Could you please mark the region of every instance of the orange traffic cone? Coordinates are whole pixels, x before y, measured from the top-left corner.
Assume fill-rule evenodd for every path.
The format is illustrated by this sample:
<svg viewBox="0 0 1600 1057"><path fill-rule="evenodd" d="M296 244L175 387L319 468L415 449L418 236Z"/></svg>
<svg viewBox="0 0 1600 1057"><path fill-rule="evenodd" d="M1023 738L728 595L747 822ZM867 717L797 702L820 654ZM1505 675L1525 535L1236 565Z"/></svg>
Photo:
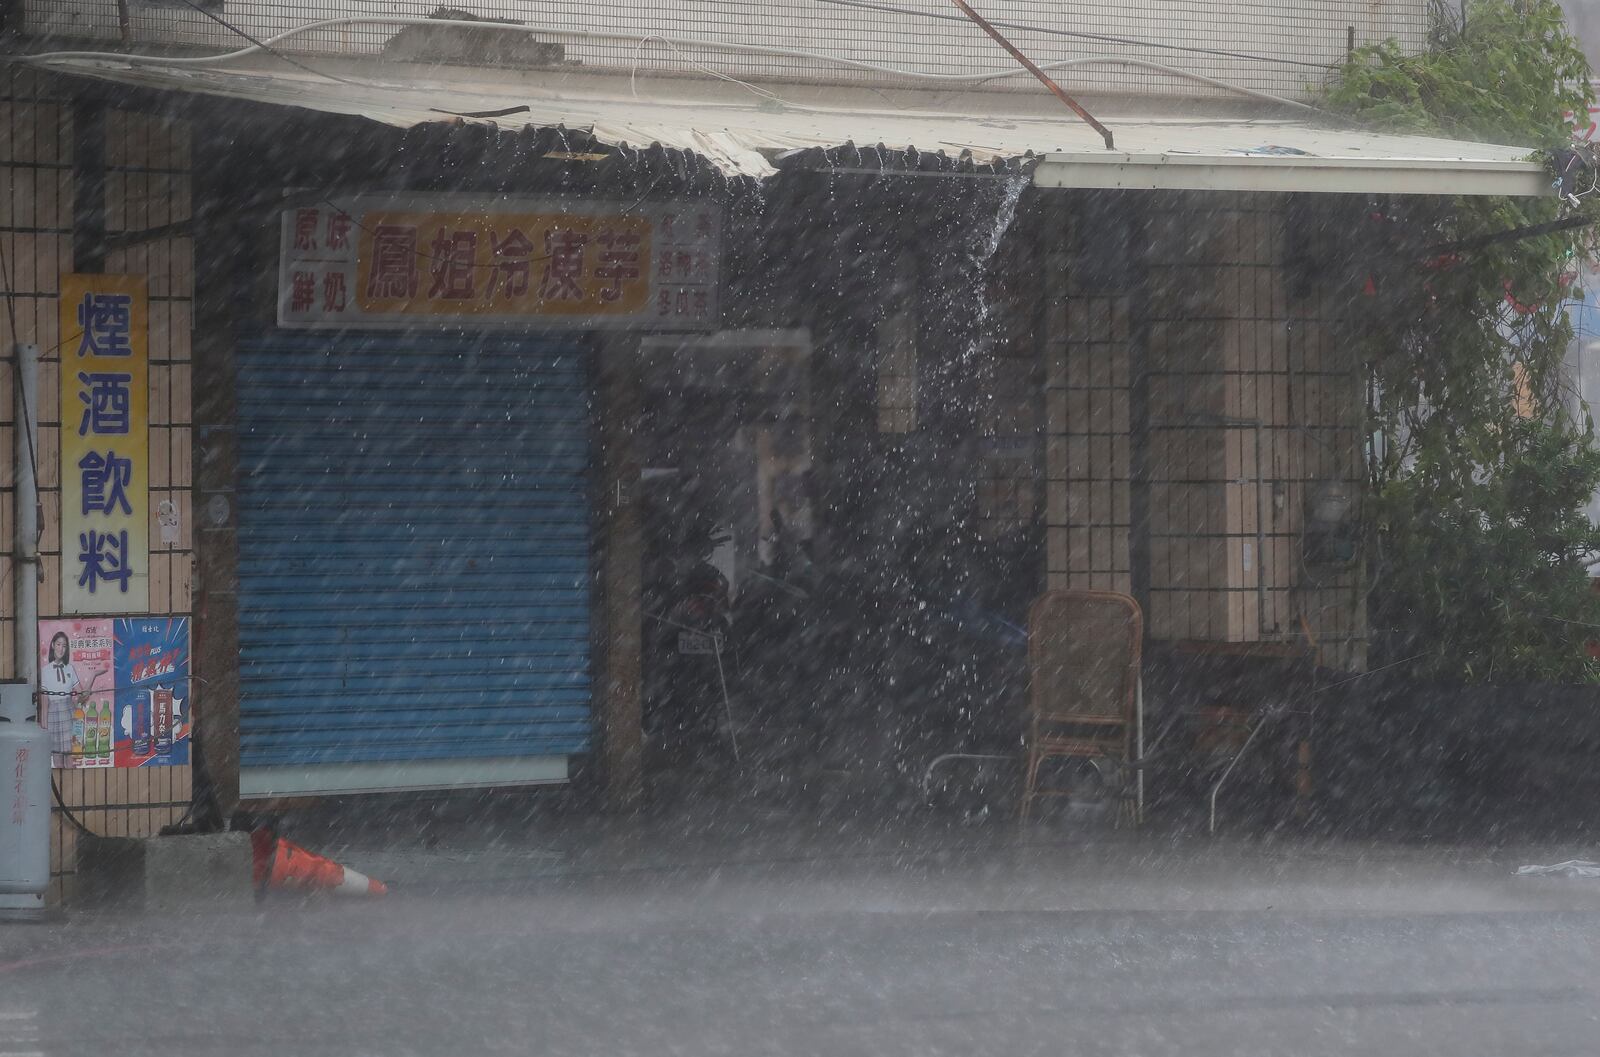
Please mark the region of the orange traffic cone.
<svg viewBox="0 0 1600 1057"><path fill-rule="evenodd" d="M279 837L264 827L252 832L253 880L259 892L268 889L293 890L324 890L343 895L384 895L388 888L382 883Z"/></svg>

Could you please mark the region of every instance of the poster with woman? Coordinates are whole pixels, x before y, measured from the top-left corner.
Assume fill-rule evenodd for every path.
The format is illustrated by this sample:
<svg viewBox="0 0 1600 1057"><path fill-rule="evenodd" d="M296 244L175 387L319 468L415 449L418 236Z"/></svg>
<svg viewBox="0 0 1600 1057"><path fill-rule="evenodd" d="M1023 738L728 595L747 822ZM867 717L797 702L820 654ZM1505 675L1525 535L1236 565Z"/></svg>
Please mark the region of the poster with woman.
<svg viewBox="0 0 1600 1057"><path fill-rule="evenodd" d="M51 733L53 766L67 768L164 766L190 762L189 618L165 616L45 620L39 623L41 721Z"/></svg>
<svg viewBox="0 0 1600 1057"><path fill-rule="evenodd" d="M39 695L40 721L51 734L52 766L60 768L114 767L114 622L110 617L40 621L39 626Z"/></svg>

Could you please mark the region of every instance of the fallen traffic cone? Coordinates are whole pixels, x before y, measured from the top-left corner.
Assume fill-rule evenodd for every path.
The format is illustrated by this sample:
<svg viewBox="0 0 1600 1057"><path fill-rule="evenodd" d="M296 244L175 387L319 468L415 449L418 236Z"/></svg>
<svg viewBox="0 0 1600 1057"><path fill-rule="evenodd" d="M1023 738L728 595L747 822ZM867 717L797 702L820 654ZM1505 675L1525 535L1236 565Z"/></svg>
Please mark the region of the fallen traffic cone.
<svg viewBox="0 0 1600 1057"><path fill-rule="evenodd" d="M259 892L269 889L310 891L325 890L344 895L385 895L388 888L382 883L277 836L264 827L252 832L253 880Z"/></svg>

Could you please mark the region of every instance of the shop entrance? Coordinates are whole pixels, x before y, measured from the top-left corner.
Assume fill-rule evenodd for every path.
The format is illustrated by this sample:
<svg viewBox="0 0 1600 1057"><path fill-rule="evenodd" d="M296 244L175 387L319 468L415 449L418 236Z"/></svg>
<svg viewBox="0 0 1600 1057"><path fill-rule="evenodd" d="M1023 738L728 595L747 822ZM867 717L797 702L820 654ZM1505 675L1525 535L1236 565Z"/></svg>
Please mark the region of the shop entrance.
<svg viewBox="0 0 1600 1057"><path fill-rule="evenodd" d="M752 333L730 332L703 337L647 339L642 349L645 410L643 430L645 713L647 765L656 774L715 771L770 752L779 725L767 699L756 690L784 636L796 634L812 592L809 575L814 513L808 487L811 465L808 337L802 332Z"/></svg>

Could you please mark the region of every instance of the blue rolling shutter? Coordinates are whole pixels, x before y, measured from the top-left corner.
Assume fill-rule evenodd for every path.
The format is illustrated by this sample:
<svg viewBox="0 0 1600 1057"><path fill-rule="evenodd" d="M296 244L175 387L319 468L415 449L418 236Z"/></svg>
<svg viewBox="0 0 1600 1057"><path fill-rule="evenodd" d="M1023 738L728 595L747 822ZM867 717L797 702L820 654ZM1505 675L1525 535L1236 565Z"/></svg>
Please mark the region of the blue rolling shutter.
<svg viewBox="0 0 1600 1057"><path fill-rule="evenodd" d="M546 757L587 751L590 737L589 620L588 388L583 353L574 339L446 339L389 335L281 336L243 343L238 356L241 762L243 767Z"/></svg>

